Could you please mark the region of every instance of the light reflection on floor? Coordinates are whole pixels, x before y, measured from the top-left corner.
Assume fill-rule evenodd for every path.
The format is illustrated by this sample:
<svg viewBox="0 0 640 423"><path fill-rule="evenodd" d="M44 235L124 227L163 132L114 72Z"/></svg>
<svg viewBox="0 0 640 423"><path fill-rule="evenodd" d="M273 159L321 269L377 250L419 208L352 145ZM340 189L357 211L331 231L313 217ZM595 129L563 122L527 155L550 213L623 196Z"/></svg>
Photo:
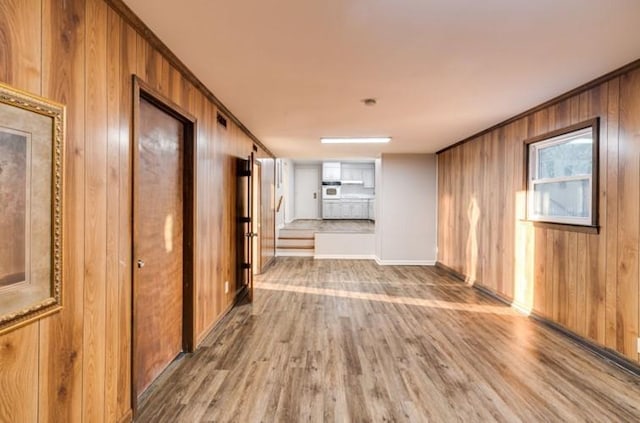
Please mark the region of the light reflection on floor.
<svg viewBox="0 0 640 423"><path fill-rule="evenodd" d="M457 311L515 316L520 316L521 314L508 307L500 305L484 305L464 303L458 303L438 300L415 298L399 296L392 296L384 294L356 292L325 288L317 288L305 286L297 286L265 282L256 284L255 289L290 292L315 295L319 295L362 300L375 301L398 304L417 306Z"/></svg>

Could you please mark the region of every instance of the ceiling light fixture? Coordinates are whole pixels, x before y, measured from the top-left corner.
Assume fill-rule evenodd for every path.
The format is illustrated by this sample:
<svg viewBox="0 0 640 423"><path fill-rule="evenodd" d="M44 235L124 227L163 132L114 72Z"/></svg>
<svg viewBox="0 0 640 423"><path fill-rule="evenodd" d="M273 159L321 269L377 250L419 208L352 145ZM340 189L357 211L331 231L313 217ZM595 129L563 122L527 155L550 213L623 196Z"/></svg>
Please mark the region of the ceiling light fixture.
<svg viewBox="0 0 640 423"><path fill-rule="evenodd" d="M322 144L354 144L377 143L387 143L391 141L391 137L365 137L351 138L329 137L324 137L320 139Z"/></svg>

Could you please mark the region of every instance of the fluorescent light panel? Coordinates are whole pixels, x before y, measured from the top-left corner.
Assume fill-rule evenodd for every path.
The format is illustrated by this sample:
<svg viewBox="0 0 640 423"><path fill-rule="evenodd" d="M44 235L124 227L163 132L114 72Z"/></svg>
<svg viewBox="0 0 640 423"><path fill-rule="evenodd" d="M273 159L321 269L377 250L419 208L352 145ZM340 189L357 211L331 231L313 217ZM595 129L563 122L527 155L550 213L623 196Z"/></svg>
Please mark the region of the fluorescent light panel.
<svg viewBox="0 0 640 423"><path fill-rule="evenodd" d="M391 141L391 137L362 137L356 138L324 137L320 139L322 144L354 144L377 143L387 143Z"/></svg>

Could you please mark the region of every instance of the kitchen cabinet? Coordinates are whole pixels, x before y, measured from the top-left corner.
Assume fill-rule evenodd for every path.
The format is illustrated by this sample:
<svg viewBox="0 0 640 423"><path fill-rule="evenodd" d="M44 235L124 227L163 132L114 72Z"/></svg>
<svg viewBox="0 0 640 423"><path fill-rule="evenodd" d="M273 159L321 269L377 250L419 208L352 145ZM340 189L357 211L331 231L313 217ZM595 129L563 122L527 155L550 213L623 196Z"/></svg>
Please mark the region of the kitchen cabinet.
<svg viewBox="0 0 640 423"><path fill-rule="evenodd" d="M323 200L323 210L322 217L325 219L371 219L371 204L373 200L365 199L341 199L339 200Z"/></svg>
<svg viewBox="0 0 640 423"><path fill-rule="evenodd" d="M359 168L349 167L345 165L342 170L341 177L343 181L348 181L363 182L363 169Z"/></svg>
<svg viewBox="0 0 640 423"><path fill-rule="evenodd" d="M323 200L323 219L338 219L342 217L341 200Z"/></svg>
<svg viewBox="0 0 640 423"><path fill-rule="evenodd" d="M368 219L368 212L367 208L368 200L358 199L356 200L342 200L341 207L341 215L343 219Z"/></svg>
<svg viewBox="0 0 640 423"><path fill-rule="evenodd" d="M375 220L375 200L372 199L368 201L368 219L373 220Z"/></svg>
<svg viewBox="0 0 640 423"><path fill-rule="evenodd" d="M375 188L375 171L373 167L368 168L363 170L362 178L364 186L364 188Z"/></svg>
<svg viewBox="0 0 640 423"><path fill-rule="evenodd" d="M322 181L341 181L341 162L323 162L322 169Z"/></svg>

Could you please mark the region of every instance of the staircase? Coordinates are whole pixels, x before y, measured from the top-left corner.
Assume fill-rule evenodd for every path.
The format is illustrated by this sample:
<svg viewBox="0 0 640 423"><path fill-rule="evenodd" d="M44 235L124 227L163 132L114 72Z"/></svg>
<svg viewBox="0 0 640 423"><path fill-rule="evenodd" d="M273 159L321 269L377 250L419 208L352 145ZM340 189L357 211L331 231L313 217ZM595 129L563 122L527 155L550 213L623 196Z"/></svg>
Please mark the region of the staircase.
<svg viewBox="0 0 640 423"><path fill-rule="evenodd" d="M314 235L315 231L312 229L284 229L284 228L279 231L276 247L277 246L276 256L314 256L315 248L314 244L315 242Z"/></svg>

